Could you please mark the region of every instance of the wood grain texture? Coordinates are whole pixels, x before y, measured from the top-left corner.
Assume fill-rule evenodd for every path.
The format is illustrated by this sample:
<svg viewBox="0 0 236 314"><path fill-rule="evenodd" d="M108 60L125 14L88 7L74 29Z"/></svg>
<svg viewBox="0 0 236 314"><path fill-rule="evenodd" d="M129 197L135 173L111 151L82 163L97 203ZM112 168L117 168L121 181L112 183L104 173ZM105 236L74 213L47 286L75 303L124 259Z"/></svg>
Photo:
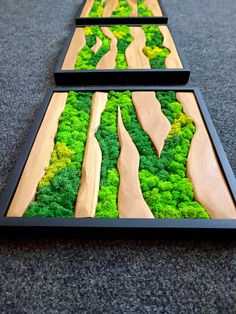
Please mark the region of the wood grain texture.
<svg viewBox="0 0 236 314"><path fill-rule="evenodd" d="M101 47L102 46L102 42L100 38L97 36L96 39L96 44L90 49L96 54Z"/></svg>
<svg viewBox="0 0 236 314"><path fill-rule="evenodd" d="M83 28L76 28L69 47L65 58L62 66L62 70L74 70L77 58L80 51L86 44L86 40L84 30Z"/></svg>
<svg viewBox="0 0 236 314"><path fill-rule="evenodd" d="M117 39L109 29L108 27L101 27L101 29L104 35L111 39L110 45L110 49L100 60L97 64L96 69L114 69L116 65L116 61L117 51Z"/></svg>
<svg viewBox="0 0 236 314"><path fill-rule="evenodd" d="M163 113L162 113L160 104L156 97L155 92L149 91L142 92L132 92L132 98L136 111L139 122L143 129L148 135L157 151L158 156L160 157L165 141L171 129L171 125L169 121Z"/></svg>
<svg viewBox="0 0 236 314"><path fill-rule="evenodd" d="M158 1L156 0L146 0L144 3L147 8L151 10L154 16L163 16L163 14Z"/></svg>
<svg viewBox="0 0 236 314"><path fill-rule="evenodd" d="M15 193L7 213L7 217L21 217L27 209L29 205L34 199L38 184L45 172L45 169L49 164L54 145L54 139L57 132L59 118L61 115L64 109L68 93L54 93L52 97L42 123L36 137L23 171Z"/></svg>
<svg viewBox="0 0 236 314"><path fill-rule="evenodd" d="M81 13L80 17L88 17L91 10L93 6L94 2L94 0L86 0L85 4Z"/></svg>
<svg viewBox="0 0 236 314"><path fill-rule="evenodd" d="M101 16L106 17L110 17L115 9L119 6L119 0L108 0L108 2L107 2L103 11L103 15Z"/></svg>
<svg viewBox="0 0 236 314"><path fill-rule="evenodd" d="M183 65L180 59L179 55L172 37L170 32L167 26L163 25L159 25L158 27L163 36L164 40L163 41L163 46L170 50L170 54L166 57L165 62L166 68L183 68Z"/></svg>
<svg viewBox="0 0 236 314"><path fill-rule="evenodd" d="M126 0L126 1L128 4L132 9L131 16L135 17L139 16L138 15L137 0Z"/></svg>
<svg viewBox="0 0 236 314"><path fill-rule="evenodd" d="M84 157L82 168L81 182L76 202L75 209L75 217L79 218L84 217L94 217L96 209L97 204L99 187L100 179L100 175L102 159L102 153L98 142L95 136L95 134L100 124L101 116L105 108L107 100L108 94L101 92L96 92L93 96L90 119L90 121L87 138Z"/></svg>
<svg viewBox="0 0 236 314"><path fill-rule="evenodd" d="M191 92L180 92L176 94L177 96L177 100L182 103L184 112L192 118L196 126L196 131L191 142L190 152L189 153L187 163L187 175L191 181L194 187L195 197L196 200L205 207L211 217L220 219L229 218L236 218L236 209L220 167L212 144L198 106L197 102L193 93Z"/></svg>
<svg viewBox="0 0 236 314"><path fill-rule="evenodd" d="M145 46L146 41L145 34L141 27L130 27L130 31L132 36L133 36L133 40L126 50L125 53L128 66L128 68L133 69L137 69L150 68L150 64L148 58L144 55L143 50Z"/></svg>
<svg viewBox="0 0 236 314"><path fill-rule="evenodd" d="M143 197L141 189L138 175L139 167L139 154L136 147L127 131L126 130L123 124L120 108L118 106L118 134L121 148L120 155L118 161L118 168L120 176L120 183L118 197L118 204L119 218L154 218L152 213L146 203Z"/></svg>

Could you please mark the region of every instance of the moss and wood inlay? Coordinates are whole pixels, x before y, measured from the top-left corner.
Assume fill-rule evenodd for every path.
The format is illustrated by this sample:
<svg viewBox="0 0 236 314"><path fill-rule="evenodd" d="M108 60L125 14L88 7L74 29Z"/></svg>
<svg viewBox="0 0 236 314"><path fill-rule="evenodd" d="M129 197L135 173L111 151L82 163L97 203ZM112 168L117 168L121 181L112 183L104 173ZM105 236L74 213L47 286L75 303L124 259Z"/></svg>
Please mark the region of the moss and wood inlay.
<svg viewBox="0 0 236 314"><path fill-rule="evenodd" d="M176 93L172 91L160 92L149 91L135 92L128 91L120 92L115 91L103 92L72 92L67 93L55 93L51 101L45 118L39 131L8 212L7 216L48 217L145 218L236 218L235 207L212 147L193 93ZM199 158L193 157L203 153L204 168ZM213 186L220 188L218 193L214 192ZM205 140L201 141L202 136Z"/></svg>
<svg viewBox="0 0 236 314"><path fill-rule="evenodd" d="M157 0L98 0L87 0L81 14L81 17L89 17L93 18L102 17L138 17L159 16L163 16L160 6Z"/></svg>
<svg viewBox="0 0 236 314"><path fill-rule="evenodd" d="M107 27L102 27L96 26L77 27L73 37L63 64L62 70L85 70L108 69L149 69L178 68L182 70L183 66L171 35L167 26L147 25L139 26L115 25Z"/></svg>

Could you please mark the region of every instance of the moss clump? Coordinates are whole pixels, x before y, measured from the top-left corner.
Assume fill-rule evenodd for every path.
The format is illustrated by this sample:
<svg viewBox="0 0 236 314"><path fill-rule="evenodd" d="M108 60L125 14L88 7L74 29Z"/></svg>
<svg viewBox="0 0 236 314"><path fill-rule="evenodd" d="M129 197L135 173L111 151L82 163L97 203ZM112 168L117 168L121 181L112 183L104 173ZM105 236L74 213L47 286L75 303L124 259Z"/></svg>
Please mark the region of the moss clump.
<svg viewBox="0 0 236 314"><path fill-rule="evenodd" d="M143 25L142 28L144 30L146 39L146 45L143 51L149 60L151 68L165 68L165 58L169 55L169 51L168 49L163 47L162 45L163 41L163 37L161 33L156 25Z"/></svg>
<svg viewBox="0 0 236 314"><path fill-rule="evenodd" d="M99 26L89 26L84 28L86 40L86 45L81 50L78 55L77 58L75 66L76 71L77 70L87 70L96 69L96 66L99 61L110 49L110 39L104 35ZM99 37L102 42L102 45L96 54L91 48L96 44L96 38Z"/></svg>
<svg viewBox="0 0 236 314"><path fill-rule="evenodd" d="M157 97L162 104L165 103L164 107L168 107L170 121L173 123L170 135L167 139L160 158L157 157L156 152L147 134L142 129L138 121L134 107L131 100L131 93L127 90L125 98L121 100L122 116L125 127L131 136L140 154L140 170L139 175L142 192L145 200L156 218L210 218L205 210L201 205L194 201L194 197L193 188L191 183L186 176L186 167L187 157L190 146L191 139L195 131L195 127L191 119L182 112L182 105L176 102L175 93L169 92L157 93Z"/></svg>
<svg viewBox="0 0 236 314"><path fill-rule="evenodd" d="M31 203L24 215L26 217L31 217L35 216L42 217L74 217L74 207L80 183L81 169L84 153L92 99L92 93L88 92L70 92L67 98L65 108L59 120L58 130L55 139L55 146L51 157L50 164L46 169L45 175L39 183L35 201Z"/></svg>
<svg viewBox="0 0 236 314"><path fill-rule="evenodd" d="M124 25L122 26L114 26L110 27L110 29L118 41L117 46L116 66L117 69L124 69L128 68L128 65L126 60L125 53L126 50L130 44L132 42L133 38L130 33L130 27Z"/></svg>
<svg viewBox="0 0 236 314"><path fill-rule="evenodd" d="M89 13L89 17L102 17L103 11L105 6L107 2L107 0L102 3L104 4L101 4L101 0L94 0L94 1L91 11Z"/></svg>
<svg viewBox="0 0 236 314"><path fill-rule="evenodd" d="M104 111L101 118L101 123L99 128L96 134L97 139L101 148L102 152L103 159L102 160L101 171L100 188L98 196L98 202L96 210L96 218L118 218L118 211L117 200L119 184L119 175L117 169L117 163L120 149L118 136L117 129L117 110L119 102L119 97L114 97L114 92L109 92L108 96L108 100Z"/></svg>
<svg viewBox="0 0 236 314"><path fill-rule="evenodd" d="M112 13L111 17L127 17L131 15L132 9L128 4L126 1L127 0L119 0L119 5Z"/></svg>
<svg viewBox="0 0 236 314"><path fill-rule="evenodd" d="M138 16L153 16L153 15L152 11L145 6L144 1L145 0L137 0Z"/></svg>

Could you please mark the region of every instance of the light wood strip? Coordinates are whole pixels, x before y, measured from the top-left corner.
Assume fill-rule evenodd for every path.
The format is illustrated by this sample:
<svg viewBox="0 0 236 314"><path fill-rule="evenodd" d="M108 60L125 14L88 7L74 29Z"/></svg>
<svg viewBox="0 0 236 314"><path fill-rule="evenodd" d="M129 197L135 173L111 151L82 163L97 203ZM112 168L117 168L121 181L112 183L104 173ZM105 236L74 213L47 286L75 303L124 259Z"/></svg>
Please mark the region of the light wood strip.
<svg viewBox="0 0 236 314"><path fill-rule="evenodd" d="M155 92L149 91L142 92L132 92L132 98L136 111L139 122L145 132L147 133L156 149L158 156L160 157L165 141L171 129L171 125L169 121L166 117L161 110L161 106L155 95Z"/></svg>
<svg viewBox="0 0 236 314"><path fill-rule="evenodd" d="M42 123L36 137L23 171L15 193L7 213L7 217L21 217L27 209L29 205L34 199L38 184L45 172L45 169L49 164L54 145L54 139L57 132L58 125L58 121L64 109L68 93L54 93L52 97Z"/></svg>
<svg viewBox="0 0 236 314"><path fill-rule="evenodd" d="M108 0L108 2L107 2L103 11L103 15L101 16L106 17L110 17L115 9L119 6L119 0Z"/></svg>
<svg viewBox="0 0 236 314"><path fill-rule="evenodd" d="M76 28L69 47L64 61L62 66L62 70L74 70L77 58L80 51L86 44L86 40L84 30L83 28Z"/></svg>
<svg viewBox="0 0 236 314"><path fill-rule="evenodd" d="M85 4L81 13L80 17L88 17L91 10L93 6L94 2L94 0L86 0Z"/></svg>
<svg viewBox="0 0 236 314"><path fill-rule="evenodd" d="M101 47L102 46L102 42L100 38L97 36L96 39L96 44L90 49L96 54Z"/></svg>
<svg viewBox="0 0 236 314"><path fill-rule="evenodd" d="M114 69L116 65L116 61L117 51L117 39L109 29L108 27L101 27L101 29L105 36L106 36L111 39L110 45L110 49L100 60L97 64L96 69Z"/></svg>
<svg viewBox="0 0 236 314"><path fill-rule="evenodd" d="M133 40L126 50L125 53L128 66L128 68L135 69L137 69L150 68L150 64L148 58L144 55L143 50L145 46L146 42L145 34L141 27L130 27L131 35L133 36Z"/></svg>
<svg viewBox="0 0 236 314"><path fill-rule="evenodd" d="M137 0L126 0L126 1L128 4L132 9L131 16L136 17L138 16L138 13Z"/></svg>
<svg viewBox="0 0 236 314"><path fill-rule="evenodd" d="M170 32L167 26L163 25L159 25L158 27L164 38L163 42L163 46L170 50L170 54L166 57L165 62L166 68L183 68L182 62L181 61L179 55L172 37Z"/></svg>
<svg viewBox="0 0 236 314"><path fill-rule="evenodd" d="M217 218L221 219L228 218L236 218L236 209L218 162L215 152L202 117L198 107L198 105L194 95L192 92L180 92L176 94L178 101L182 103L184 112L192 118L196 126L196 131L191 142L190 152L189 153L187 163L187 174L194 186L195 198L198 202L204 206L212 218Z"/></svg>
<svg viewBox="0 0 236 314"><path fill-rule="evenodd" d="M158 0L146 0L144 3L147 8L151 10L154 16L163 16L163 14L159 4Z"/></svg>
<svg viewBox="0 0 236 314"><path fill-rule="evenodd" d="M130 136L123 125L120 107L118 107L118 134L121 148L120 155L118 161L118 168L120 176L120 183L118 197L118 204L119 218L154 218L152 213L146 203L143 197L138 176L139 166L139 154L135 145L132 140Z"/></svg>
<svg viewBox="0 0 236 314"><path fill-rule="evenodd" d="M76 202L75 209L75 217L79 218L84 217L94 217L96 209L97 204L99 187L100 179L100 175L102 159L102 153L98 142L95 136L95 134L100 124L101 116L105 108L107 100L108 94L101 92L96 92L93 96L91 112L90 120L84 157L82 168L81 182Z"/></svg>

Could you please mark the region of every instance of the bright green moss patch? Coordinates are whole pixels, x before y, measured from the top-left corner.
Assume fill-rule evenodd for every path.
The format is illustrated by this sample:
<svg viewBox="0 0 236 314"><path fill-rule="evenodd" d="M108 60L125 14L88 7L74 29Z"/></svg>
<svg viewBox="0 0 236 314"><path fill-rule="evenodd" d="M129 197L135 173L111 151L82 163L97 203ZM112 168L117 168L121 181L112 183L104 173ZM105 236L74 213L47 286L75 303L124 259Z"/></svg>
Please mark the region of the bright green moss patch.
<svg viewBox="0 0 236 314"><path fill-rule="evenodd" d="M138 16L153 16L153 15L152 11L145 6L144 1L145 0L137 0Z"/></svg>
<svg viewBox="0 0 236 314"><path fill-rule="evenodd" d="M103 11L105 6L107 2L107 0L103 2L103 4L100 3L103 1L99 0L94 0L94 1L91 11L89 13L89 17L102 17Z"/></svg>
<svg viewBox="0 0 236 314"><path fill-rule="evenodd" d="M75 68L77 70L89 70L96 69L96 65L100 60L110 49L110 39L104 35L99 26L89 26L84 28L86 40L86 44L83 48L79 53L76 61ZM102 45L99 50L95 54L91 48L96 44L96 38L99 37L102 42Z"/></svg>
<svg viewBox="0 0 236 314"><path fill-rule="evenodd" d="M131 15L132 9L128 4L126 1L127 0L119 0L119 5L112 13L111 17L127 17Z"/></svg>
<svg viewBox="0 0 236 314"><path fill-rule="evenodd" d="M109 28L117 39L118 40L117 47L116 66L117 69L124 69L128 68L128 65L126 60L125 53L126 50L130 44L132 42L133 38L130 33L130 27L124 25L122 26L113 26Z"/></svg>
<svg viewBox="0 0 236 314"><path fill-rule="evenodd" d="M144 31L146 39L146 46L143 50L144 54L146 55L149 60L151 68L165 68L165 58L169 55L169 51L168 49L163 47L162 45L163 41L163 37L161 33L156 25L143 25L142 28Z"/></svg>
<svg viewBox="0 0 236 314"><path fill-rule="evenodd" d="M31 217L35 216L42 217L74 217L74 207L80 183L81 169L84 153L90 116L90 111L92 99L92 93L88 92L70 92L67 98L65 108L60 118L58 129L55 139L55 146L51 158L49 167L47 167L45 174L41 181L40 181L35 201L31 203L24 215L26 217Z"/></svg>

